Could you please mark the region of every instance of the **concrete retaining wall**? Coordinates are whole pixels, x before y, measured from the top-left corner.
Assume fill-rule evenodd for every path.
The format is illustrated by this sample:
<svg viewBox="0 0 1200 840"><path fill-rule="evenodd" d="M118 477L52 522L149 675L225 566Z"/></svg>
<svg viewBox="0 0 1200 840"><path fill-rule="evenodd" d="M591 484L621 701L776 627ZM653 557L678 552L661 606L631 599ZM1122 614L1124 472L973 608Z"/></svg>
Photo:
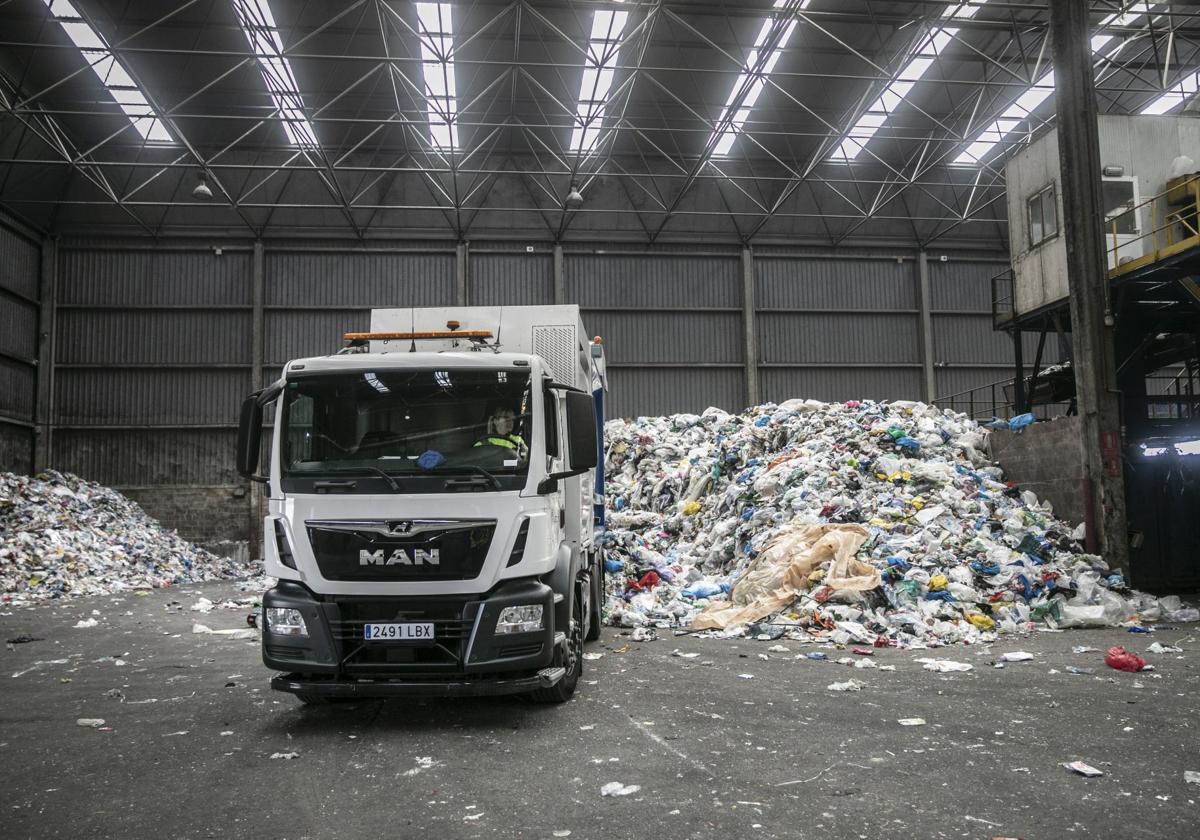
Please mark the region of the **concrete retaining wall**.
<svg viewBox="0 0 1200 840"><path fill-rule="evenodd" d="M1080 417L1061 417L1048 422L1038 423L1019 432L995 431L988 436L990 457L1000 465L1009 480L1051 502L1058 517L1074 524L1083 523L1085 516L1085 498L1082 488L1084 467Z"/></svg>

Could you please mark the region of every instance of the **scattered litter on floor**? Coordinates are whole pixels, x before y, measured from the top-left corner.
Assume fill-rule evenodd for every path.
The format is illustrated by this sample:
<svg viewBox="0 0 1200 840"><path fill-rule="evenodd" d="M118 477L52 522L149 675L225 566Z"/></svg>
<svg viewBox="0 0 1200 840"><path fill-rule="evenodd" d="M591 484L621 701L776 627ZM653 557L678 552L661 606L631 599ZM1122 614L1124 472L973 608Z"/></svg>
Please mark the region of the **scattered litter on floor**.
<svg viewBox="0 0 1200 840"><path fill-rule="evenodd" d="M19 605L72 596L103 594L186 583L242 577L249 573L249 568L201 549L161 526L137 504L116 491L71 474L49 470L34 476L0 473L0 599Z"/></svg>
<svg viewBox="0 0 1200 840"><path fill-rule="evenodd" d="M63 665L70 661L66 658L47 660L40 660L36 661L27 667L11 674L11 678L17 678L29 673L39 671L49 666Z"/></svg>
<svg viewBox="0 0 1200 840"><path fill-rule="evenodd" d="M1129 672L1138 672L1147 668L1146 661L1138 655L1134 654L1119 646L1115 646L1108 649L1105 656L1105 664L1114 669Z"/></svg>
<svg viewBox="0 0 1200 840"><path fill-rule="evenodd" d="M844 682L836 682L828 685L827 690L838 692L859 691L867 684L857 680L852 679Z"/></svg>
<svg viewBox="0 0 1200 840"><path fill-rule="evenodd" d="M17 636L6 640L6 644L12 645L23 644L40 641L44 641L44 637L39 637L28 634L21 634Z"/></svg>
<svg viewBox="0 0 1200 840"><path fill-rule="evenodd" d="M74 626L75 629L84 629L96 627L100 622L95 618L80 619Z"/></svg>
<svg viewBox="0 0 1200 840"><path fill-rule="evenodd" d="M258 638L258 630L250 628L214 629L200 623L194 623L192 629L192 634L197 634L221 636L233 639L249 639Z"/></svg>
<svg viewBox="0 0 1200 840"><path fill-rule="evenodd" d="M922 718L904 718L897 721L899 725L907 727L914 727L926 725L926 720Z"/></svg>
<svg viewBox="0 0 1200 840"><path fill-rule="evenodd" d="M904 647L993 640L1000 634L1042 629L1196 620L1200 615L1174 597L1159 599L1129 589L1101 558L1084 552L1083 529L1057 520L1050 504L1007 481L985 456L987 430L962 415L917 402L852 401L839 404L792 399L732 415L716 408L693 414L611 421L605 426L608 531L603 538L608 589L605 620L615 626L675 628L768 640L799 639Z"/></svg>
<svg viewBox="0 0 1200 840"><path fill-rule="evenodd" d="M972 671L973 667L971 664L951 660L930 658L919 658L914 661L923 664L923 669L943 673Z"/></svg>
<svg viewBox="0 0 1200 840"><path fill-rule="evenodd" d="M106 722L104 719L98 718L80 718L75 721L78 726L90 728L98 728L104 726Z"/></svg>
<svg viewBox="0 0 1200 840"><path fill-rule="evenodd" d="M299 752L292 751L294 752L276 752L271 754L270 759L274 759L291 760L299 757Z"/></svg>
<svg viewBox="0 0 1200 840"><path fill-rule="evenodd" d="M1185 771L1184 774L1185 783L1200 785L1200 771Z"/></svg>
<svg viewBox="0 0 1200 840"><path fill-rule="evenodd" d="M1034 654L1023 651L1005 652L1000 656L999 661L1004 662L1017 662L1030 661L1034 659Z"/></svg>
<svg viewBox="0 0 1200 840"><path fill-rule="evenodd" d="M611 782L604 785L601 789L601 795L607 797L626 796L637 792L641 789L639 785L625 785L620 782Z"/></svg>
<svg viewBox="0 0 1200 840"><path fill-rule="evenodd" d="M1081 761L1074 761L1061 764L1063 767L1080 775L1090 778L1104 776L1104 772Z"/></svg>
<svg viewBox="0 0 1200 840"><path fill-rule="evenodd" d="M1158 642L1154 642L1147 648L1148 652L1156 654L1173 653L1182 653L1183 651L1181 647L1172 645L1165 645Z"/></svg>

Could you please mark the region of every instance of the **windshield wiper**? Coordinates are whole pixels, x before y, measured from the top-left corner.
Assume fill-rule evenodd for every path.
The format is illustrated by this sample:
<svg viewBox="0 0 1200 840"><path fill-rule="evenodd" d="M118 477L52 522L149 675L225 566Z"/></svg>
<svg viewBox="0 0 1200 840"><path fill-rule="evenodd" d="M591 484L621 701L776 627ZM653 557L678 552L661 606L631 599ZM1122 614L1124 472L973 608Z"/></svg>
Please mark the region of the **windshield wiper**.
<svg viewBox="0 0 1200 840"><path fill-rule="evenodd" d="M321 470L322 473L346 475L368 473L376 475L384 479L393 492L400 493L400 487L391 475L378 467L366 466Z"/></svg>
<svg viewBox="0 0 1200 840"><path fill-rule="evenodd" d="M461 465L447 468L438 468L428 471L437 473L446 474L459 471L470 471L475 473L488 480L495 490L501 490L502 486L498 479L490 472L478 465Z"/></svg>

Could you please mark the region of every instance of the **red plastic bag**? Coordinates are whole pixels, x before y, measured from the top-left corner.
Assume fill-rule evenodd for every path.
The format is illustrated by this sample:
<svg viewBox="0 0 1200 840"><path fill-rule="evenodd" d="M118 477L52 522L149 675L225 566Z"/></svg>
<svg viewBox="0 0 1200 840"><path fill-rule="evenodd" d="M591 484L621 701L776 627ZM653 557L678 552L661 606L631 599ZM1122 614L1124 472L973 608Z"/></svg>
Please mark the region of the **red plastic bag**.
<svg viewBox="0 0 1200 840"><path fill-rule="evenodd" d="M1105 662L1109 667L1126 672L1139 672L1147 665L1145 660L1119 646L1115 646L1108 650L1105 657Z"/></svg>
<svg viewBox="0 0 1200 840"><path fill-rule="evenodd" d="M637 592L650 589L659 584L660 580L659 575L652 570L645 573L641 579L635 581L632 577L627 580L627 589Z"/></svg>

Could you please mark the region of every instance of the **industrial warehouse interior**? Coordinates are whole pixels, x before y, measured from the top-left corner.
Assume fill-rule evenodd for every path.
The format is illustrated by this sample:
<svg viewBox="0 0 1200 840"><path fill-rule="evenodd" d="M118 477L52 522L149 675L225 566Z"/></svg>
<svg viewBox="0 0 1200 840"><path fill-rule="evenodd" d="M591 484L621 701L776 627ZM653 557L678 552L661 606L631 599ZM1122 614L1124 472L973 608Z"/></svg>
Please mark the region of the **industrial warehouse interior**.
<svg viewBox="0 0 1200 840"><path fill-rule="evenodd" d="M1196 838L1200 825L1200 5L1127 0L0 0L0 713L0 836L7 838L932 838Z"/></svg>

